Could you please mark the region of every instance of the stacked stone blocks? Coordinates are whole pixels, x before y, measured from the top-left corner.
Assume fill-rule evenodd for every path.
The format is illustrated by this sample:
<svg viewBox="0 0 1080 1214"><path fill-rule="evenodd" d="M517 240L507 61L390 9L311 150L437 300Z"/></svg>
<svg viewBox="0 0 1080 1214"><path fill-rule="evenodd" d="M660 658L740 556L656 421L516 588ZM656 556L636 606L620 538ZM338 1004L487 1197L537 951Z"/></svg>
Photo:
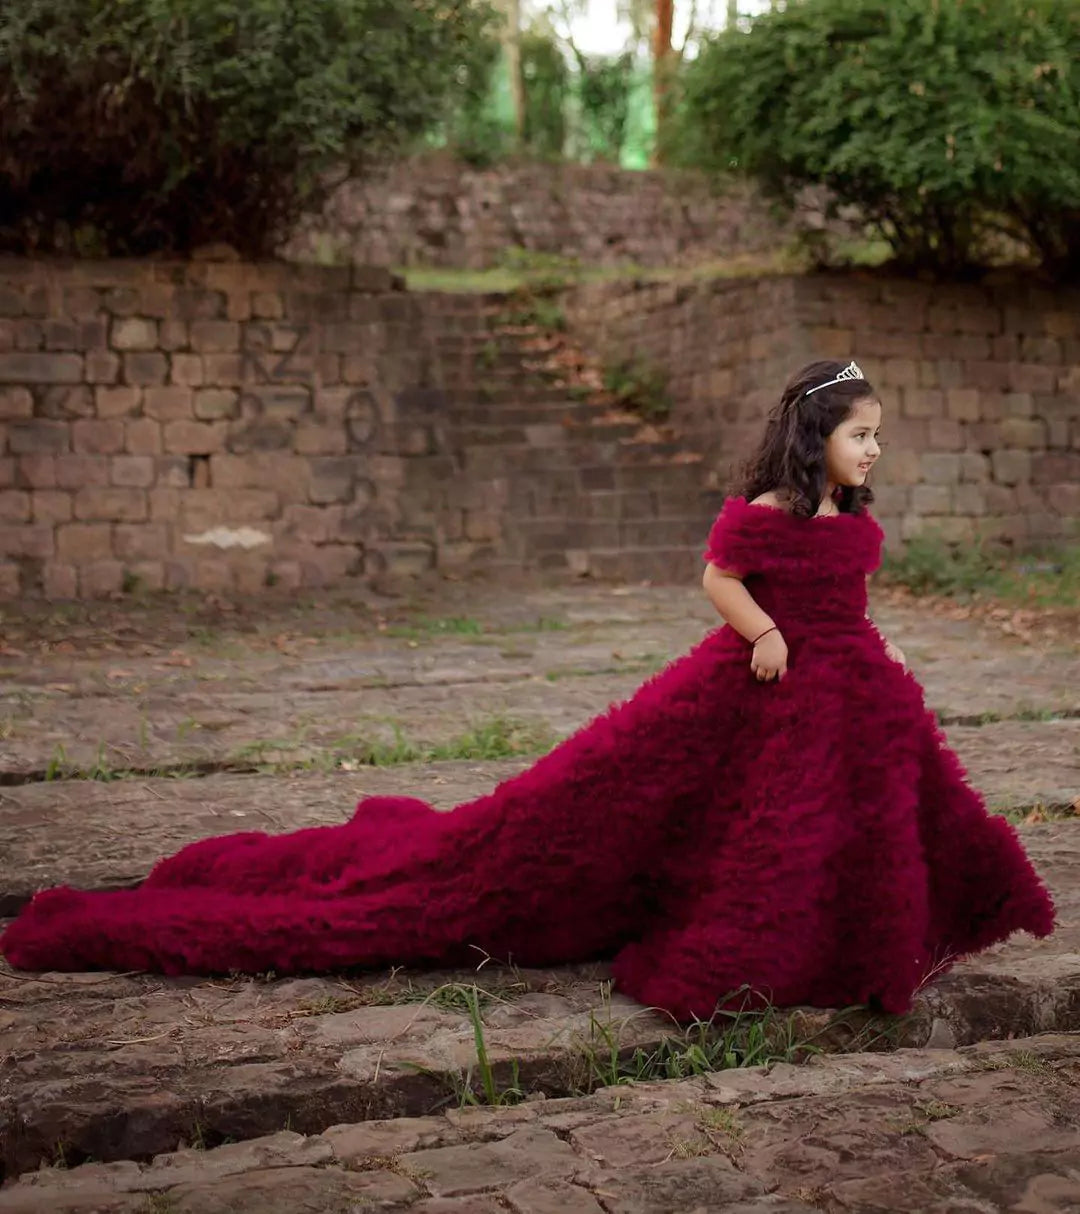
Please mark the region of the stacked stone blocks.
<svg viewBox="0 0 1080 1214"><path fill-rule="evenodd" d="M572 309L573 321L598 349L632 349L667 372L676 406L673 419L688 440L706 453L717 485L729 482L740 457L748 453L790 370L813 358L857 359L884 398L886 454L874 478L878 514L893 545L930 532L953 544L985 539L1023 545L1072 537L1080 520L1080 292L1037 288L1022 281L981 286L923 284L868 273L641 287L607 286L580 288Z"/></svg>
<svg viewBox="0 0 1080 1214"><path fill-rule="evenodd" d="M886 457L875 477L879 516L893 545L931 530L956 543L983 537L1025 544L1073 535L1080 512L1080 298L1025 286L937 287L867 275L586 287L568 302L572 329L595 362L630 355L658 365L668 373L677 442L643 441L538 368L527 337L509 338L497 322L506 300L488 296L409 294L386 271L235 263L42 263L0 260L0 594L95 597L135 588L257 592L268 586L322 586L427 570L558 568L616 576L687 576L731 466L749 447L791 367L812 356L855 357L864 365L886 402Z"/></svg>
<svg viewBox="0 0 1080 1214"><path fill-rule="evenodd" d="M384 272L246 266L233 263L45 265L11 261L0 265L0 588L6 594L39 590L53 597L95 596L133 587L257 590L268 584L320 585L382 570L394 561L395 490L401 449L426 451L397 409L397 391L407 370L390 366L410 338L418 349L417 307Z"/></svg>

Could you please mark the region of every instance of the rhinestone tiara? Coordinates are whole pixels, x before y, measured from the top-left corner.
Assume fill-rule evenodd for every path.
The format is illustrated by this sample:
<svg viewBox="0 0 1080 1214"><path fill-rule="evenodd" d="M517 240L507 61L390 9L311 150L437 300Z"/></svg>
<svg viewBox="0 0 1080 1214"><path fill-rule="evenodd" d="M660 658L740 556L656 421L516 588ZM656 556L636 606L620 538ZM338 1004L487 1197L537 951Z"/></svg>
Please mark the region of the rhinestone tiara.
<svg viewBox="0 0 1080 1214"><path fill-rule="evenodd" d="M818 385L808 390L804 395L808 396L818 391L838 383L857 380L865 380L866 377L856 362L852 361L844 369L839 372L835 378Z"/></svg>

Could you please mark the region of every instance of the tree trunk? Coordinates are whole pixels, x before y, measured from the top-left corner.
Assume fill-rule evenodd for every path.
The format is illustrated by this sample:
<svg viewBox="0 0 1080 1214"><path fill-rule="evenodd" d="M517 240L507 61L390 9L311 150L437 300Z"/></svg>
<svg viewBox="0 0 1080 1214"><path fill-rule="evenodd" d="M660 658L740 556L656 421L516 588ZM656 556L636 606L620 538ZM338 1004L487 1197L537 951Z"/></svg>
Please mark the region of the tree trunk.
<svg viewBox="0 0 1080 1214"><path fill-rule="evenodd" d="M727 7L726 24L727 28L732 29L737 25L739 13L738 12L738 0L728 0ZM772 6L775 7L775 0Z"/></svg>
<svg viewBox="0 0 1080 1214"><path fill-rule="evenodd" d="M674 0L656 0L656 18L653 43L653 85L656 131L653 158L655 164L663 160L665 136L670 106L670 80L674 65L672 42Z"/></svg>

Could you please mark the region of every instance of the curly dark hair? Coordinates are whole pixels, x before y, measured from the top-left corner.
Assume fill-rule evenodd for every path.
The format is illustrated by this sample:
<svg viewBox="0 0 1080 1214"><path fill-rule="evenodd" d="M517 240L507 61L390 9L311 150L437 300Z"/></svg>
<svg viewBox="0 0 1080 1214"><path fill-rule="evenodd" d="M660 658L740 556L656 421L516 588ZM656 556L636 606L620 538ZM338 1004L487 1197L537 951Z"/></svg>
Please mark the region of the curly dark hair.
<svg viewBox="0 0 1080 1214"><path fill-rule="evenodd" d="M736 493L751 501L767 492L777 492L788 504L793 515L809 518L818 512L826 490L825 441L849 415L857 401L877 397L866 379L845 380L807 395L807 391L836 377L848 364L833 360L819 360L806 365L792 376L779 402L767 419L765 432L757 450L744 467ZM843 487L837 492L837 505L843 513L860 513L874 498L868 486Z"/></svg>

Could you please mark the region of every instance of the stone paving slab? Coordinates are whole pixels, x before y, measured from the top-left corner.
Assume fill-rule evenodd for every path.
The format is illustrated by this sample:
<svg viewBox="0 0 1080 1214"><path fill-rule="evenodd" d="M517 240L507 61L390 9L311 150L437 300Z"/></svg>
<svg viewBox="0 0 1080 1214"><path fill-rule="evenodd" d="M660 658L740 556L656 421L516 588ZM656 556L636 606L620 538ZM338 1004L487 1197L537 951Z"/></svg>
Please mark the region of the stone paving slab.
<svg viewBox="0 0 1080 1214"><path fill-rule="evenodd" d="M146 975L18 974L0 965L0 1155L10 1172L22 1171L52 1157L61 1142L74 1158L114 1159L156 1153L199 1131L213 1140L249 1137L282 1128L319 1131L332 1121L429 1112L441 1106L476 1060L474 1028L462 1006L460 985L451 999L443 984L479 983L492 991L484 1012L486 1048L503 1084L515 1074L531 1089L557 1094L578 1088L591 1050L608 1047L595 1025L604 1025L621 1047L652 1046L677 1031L672 1023L607 990L608 972L603 964L526 972L485 964L477 972L221 980L169 979ZM1059 901L1060 928L1043 942L1021 935L962 964L923 993L910 1016L896 1020L805 1010L793 1013L796 1039L838 1051L865 1043L944 1046L1080 1026L1080 824L1057 822L1024 828L1025 842Z"/></svg>
<svg viewBox="0 0 1080 1214"><path fill-rule="evenodd" d="M813 1058L809 1063L714 1073L685 1081L612 1087L585 1098L533 1100L515 1107L449 1109L435 1116L334 1126L312 1137L289 1131L208 1150L181 1149L149 1160L42 1169L0 1190L2 1214L287 1214L300 1210L350 1214L358 1209L419 1214L701 1214L796 1214L892 1211L931 1214L983 1211L1070 1212L1080 1207L1080 1035L1046 1035L955 1050L917 1050Z"/></svg>
<svg viewBox="0 0 1080 1214"><path fill-rule="evenodd" d="M576 1105L541 1125L520 1109L513 1149L478 1159L470 1136L444 1140L433 1126L408 1141L410 1118L387 1124L369 1119L421 1112L438 1128L459 1115L441 1110L474 1057L473 1026L461 1009L460 983L486 984L485 1035L501 1083L517 1068L525 1084L550 1096L568 1090L594 1017L617 1024L621 1043L653 1045L673 1027L607 992L604 965L534 973L485 968L478 974L374 975L292 980L170 981L143 975L18 975L0 966L0 1144L7 1168L17 1172L64 1151L69 1159L144 1159L178 1144L285 1133L238 1168L227 1162L243 1145L195 1155L226 1162L211 1185L186 1154L170 1163L176 1184L111 1190L115 1208L155 1214L176 1210L407 1208L425 1211L621 1211L694 1208L805 1210L817 1200L748 1176L730 1151L684 1144L657 1162L630 1134L589 1151ZM56 621L0 646L0 914L11 913L35 888L61 882L102 889L139 880L155 859L195 838L241 829L285 830L343 819L362 795L409 792L446 808L486 791L529 760L340 768L358 739L392 738L395 725L415 743L449 742L474 718L522 717L557 738L636 688L649 670L693 645L715 621L699 591L581 586L516 595L463 587L425 605L428 623L380 630L371 613L324 631L273 604L208 634L184 636L173 618L149 626L120 604L105 633ZM1031 645L982 625L888 603L876 614L884 630L903 646L977 786L1000 807L1066 806L1077 795L1078 720L1045 718L1078 712L1080 655L1069 636ZM825 1049L856 1049L860 1042L942 1046L1078 1025L1080 1014L1080 825L1057 822L1024 827L1024 839L1059 900L1061 927L1049 942L1016 939L965 964L923 994L911 1018L888 1024L799 1012L801 1032ZM224 763L239 754L274 768L272 774L10 784L57 763L114 768ZM320 1132L333 1121L369 1123L323 1136L329 1143L370 1129L383 1137L382 1163L358 1156L344 1165L320 1143L296 1156L288 1131ZM1054 1186L1058 1174L1031 1155L1007 1160L995 1186ZM465 1149L434 1161L450 1177L432 1185L392 1163L396 1156ZM561 1171L568 1151L609 1172L614 1196ZM516 1171L509 1164L535 1150L557 1162L548 1174ZM838 1189L830 1209L874 1209L875 1194L847 1196ZM507 1180L476 1192L471 1176L480 1167ZM37 1208L67 1210L61 1185ZM487 631L474 636L461 621L476 617ZM318 770L287 773L282 765L302 761ZM867 1172L843 1183L872 1185Z"/></svg>
<svg viewBox="0 0 1080 1214"><path fill-rule="evenodd" d="M352 638L291 633L276 647L264 637L226 631L209 643L188 641L169 653L126 652L122 645L104 660L58 650L3 658L0 703L0 778L13 779L71 766L151 769L189 764L347 758L363 742L392 742L397 731L418 745L445 745L476 721L502 716L524 719L554 738L564 736L617 700L630 696L648 674L694 645L716 621L707 604L682 588L653 593L640 610L603 615L610 591L582 588L578 597L540 598L531 619L559 621L560 631L493 631L480 636L419 633L419 638L385 636L359 626ZM971 623L932 616L911 607L889 607L877 613L881 624L905 649L932 706L947 721L978 721L994 717L1080 715L1080 654L1072 643L1033 647ZM485 602L491 629L518 627Z"/></svg>

